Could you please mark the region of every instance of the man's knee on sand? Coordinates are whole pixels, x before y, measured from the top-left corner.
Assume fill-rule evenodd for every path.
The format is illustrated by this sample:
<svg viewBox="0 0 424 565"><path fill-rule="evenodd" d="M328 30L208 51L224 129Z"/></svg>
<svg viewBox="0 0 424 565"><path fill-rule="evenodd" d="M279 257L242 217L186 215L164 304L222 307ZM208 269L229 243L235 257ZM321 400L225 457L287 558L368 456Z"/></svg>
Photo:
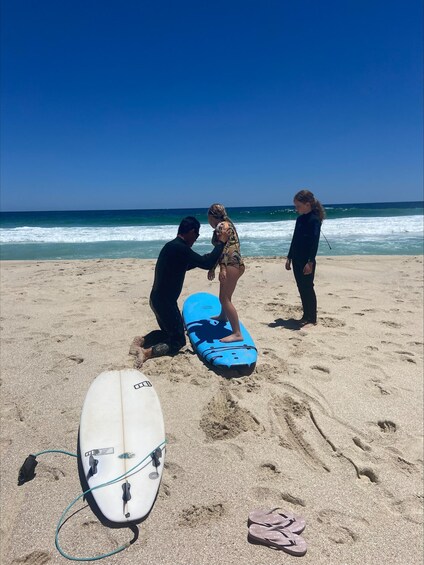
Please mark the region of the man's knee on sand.
<svg viewBox="0 0 424 565"><path fill-rule="evenodd" d="M176 354L185 346L186 342L185 336L181 335L174 338L161 343L156 344L151 348L152 352L152 357L158 357L168 355L172 356Z"/></svg>
<svg viewBox="0 0 424 565"><path fill-rule="evenodd" d="M174 339L161 342L155 344L148 348L145 347L143 348L140 347L137 353L135 363L135 367L140 369L146 360L153 358L160 357L168 355L171 356L175 355L179 352L181 348L185 346L186 342L185 334L183 334Z"/></svg>
<svg viewBox="0 0 424 565"><path fill-rule="evenodd" d="M154 345L151 349L152 355L150 355L154 358L155 357L159 357L167 355L170 355L171 349L170 345L167 343L161 343Z"/></svg>

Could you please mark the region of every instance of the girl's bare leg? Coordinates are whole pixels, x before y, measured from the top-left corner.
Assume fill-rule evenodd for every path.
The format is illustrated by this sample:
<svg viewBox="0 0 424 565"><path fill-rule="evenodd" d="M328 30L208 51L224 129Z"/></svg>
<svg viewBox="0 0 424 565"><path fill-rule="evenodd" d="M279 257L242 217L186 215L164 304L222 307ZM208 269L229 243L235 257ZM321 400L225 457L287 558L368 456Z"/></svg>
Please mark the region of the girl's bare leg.
<svg viewBox="0 0 424 565"><path fill-rule="evenodd" d="M244 267L240 268L228 265L227 268L227 275L225 280L220 285L220 296L219 294L222 310L221 314L224 313L230 323L233 333L230 335L219 340L225 343L231 342L242 341L243 339L240 329L238 314L234 306L231 301L232 296L239 278L244 273Z"/></svg>

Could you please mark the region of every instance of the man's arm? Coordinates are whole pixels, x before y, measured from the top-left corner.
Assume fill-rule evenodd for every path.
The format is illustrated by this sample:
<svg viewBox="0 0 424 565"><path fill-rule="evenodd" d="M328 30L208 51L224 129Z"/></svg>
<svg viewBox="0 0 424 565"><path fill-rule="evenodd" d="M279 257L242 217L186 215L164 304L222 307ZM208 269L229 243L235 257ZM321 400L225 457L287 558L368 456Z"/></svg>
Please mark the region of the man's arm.
<svg viewBox="0 0 424 565"><path fill-rule="evenodd" d="M216 264L223 250L225 244L220 241L214 248L212 252L208 254L201 255L197 253L191 249L188 249L188 270L195 268L199 268L207 270L213 268Z"/></svg>

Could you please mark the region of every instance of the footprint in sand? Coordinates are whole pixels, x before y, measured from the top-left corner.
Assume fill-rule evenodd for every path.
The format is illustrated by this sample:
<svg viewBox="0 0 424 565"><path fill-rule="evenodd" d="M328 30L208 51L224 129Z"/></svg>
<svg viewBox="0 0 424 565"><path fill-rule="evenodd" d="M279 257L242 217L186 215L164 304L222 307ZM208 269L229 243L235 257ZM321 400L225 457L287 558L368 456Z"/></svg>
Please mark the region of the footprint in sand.
<svg viewBox="0 0 424 565"><path fill-rule="evenodd" d="M159 498L166 498L170 496L172 490L171 485L173 481L184 475L184 469L180 466L178 464L166 461L164 465L164 479L161 484L159 492Z"/></svg>
<svg viewBox="0 0 424 565"><path fill-rule="evenodd" d="M352 516L352 514L344 513L330 509L319 511L317 518L317 522L320 523L326 534L329 540L336 544L351 544L356 542L363 536L368 535L370 524L366 519L359 516Z"/></svg>
<svg viewBox="0 0 424 565"><path fill-rule="evenodd" d="M260 467L259 471L261 476L265 478L273 478L278 477L281 473L281 472L274 463L265 463L260 466Z"/></svg>
<svg viewBox="0 0 424 565"><path fill-rule="evenodd" d="M199 506L193 505L180 513L179 525L192 527L196 527L200 525L206 525L212 521L220 519L225 513L225 507L223 503L219 503L215 504L212 504L208 506Z"/></svg>
<svg viewBox="0 0 424 565"><path fill-rule="evenodd" d="M304 500L289 493L282 493L281 496L282 500L291 504L299 506L306 507L306 504Z"/></svg>
<svg viewBox="0 0 424 565"><path fill-rule="evenodd" d="M371 385L376 393L375 388L379 391L378 392L377 394L384 395L388 395L392 394L390 390L390 388L385 385L384 385L377 379L371 379L371 380L369 384L370 387Z"/></svg>
<svg viewBox="0 0 424 565"><path fill-rule="evenodd" d="M396 459L396 465L404 472L409 475L410 475L417 472L418 468L414 464L399 456Z"/></svg>
<svg viewBox="0 0 424 565"><path fill-rule="evenodd" d="M290 493L286 492L281 493L278 489L263 486L259 486L251 489L252 496L258 500L257 507L271 507L276 505L280 505L280 500L282 506L285 501L289 503L296 506L306 507L306 502L301 498L297 496Z"/></svg>
<svg viewBox="0 0 424 565"><path fill-rule="evenodd" d="M330 369L326 367L319 365L314 365L310 367L312 368L310 369L314 370L328 374L330 373Z"/></svg>
<svg viewBox="0 0 424 565"><path fill-rule="evenodd" d="M401 328L401 324L400 324L396 322L390 321L383 321L385 320L378 322L389 327L394 328Z"/></svg>
<svg viewBox="0 0 424 565"><path fill-rule="evenodd" d="M84 361L84 358L81 357L76 355L72 355L67 357L67 359L68 359L75 362L75 363L80 364Z"/></svg>
<svg viewBox="0 0 424 565"><path fill-rule="evenodd" d="M62 343L72 338L74 336L71 334L59 334L61 335L52 336L52 340L53 339L58 343Z"/></svg>
<svg viewBox="0 0 424 565"><path fill-rule="evenodd" d="M61 469L43 464L42 468L39 470L44 472L42 473L54 478L53 479L57 481L66 476L66 473L61 470L63 469ZM41 477L41 472L40 475Z"/></svg>
<svg viewBox="0 0 424 565"><path fill-rule="evenodd" d="M353 443L362 450L367 452L371 451L371 447L363 442L360 438L355 437L353 438L352 439Z"/></svg>
<svg viewBox="0 0 424 565"><path fill-rule="evenodd" d="M8 449L12 444L12 439L8 438L0 438L0 453L3 457L4 456Z"/></svg>
<svg viewBox="0 0 424 565"><path fill-rule="evenodd" d="M174 479L178 478L184 474L184 469L179 465L178 464L167 461L166 461L164 465L164 469L168 478Z"/></svg>
<svg viewBox="0 0 424 565"><path fill-rule="evenodd" d="M373 483L378 484L380 481L377 475L372 469L367 467L368 468L358 468L357 470L358 474L358 478L366 477L371 483Z"/></svg>
<svg viewBox="0 0 424 565"><path fill-rule="evenodd" d="M222 389L211 400L203 411L203 414L200 422L200 426L209 440L219 440L237 437L241 433L250 430L257 430L260 426L259 421L247 410L241 407L228 391Z"/></svg>
<svg viewBox="0 0 424 565"><path fill-rule="evenodd" d="M422 528L422 514L423 494L416 494L415 496L413 495L401 500L397 499L393 501L392 506L394 510L404 517L407 521L420 525Z"/></svg>
<svg viewBox="0 0 424 565"><path fill-rule="evenodd" d="M82 536L86 536L96 543L97 546L104 547L105 545L105 539L110 543L111 547L116 547L120 545L117 540L114 531L109 528L105 528L99 521L92 519L88 519L82 522L82 526L86 531L82 533Z"/></svg>
<svg viewBox="0 0 424 565"><path fill-rule="evenodd" d="M381 420L383 421L378 421L377 424L381 431L385 433L394 433L397 431L397 427L395 423L389 420Z"/></svg>
<svg viewBox="0 0 424 565"><path fill-rule="evenodd" d="M11 565L44 565L49 562L52 558L51 554L41 551L36 550L30 553L23 556L24 557L14 559L11 563Z"/></svg>
<svg viewBox="0 0 424 565"><path fill-rule="evenodd" d="M319 323L324 327L336 328L337 327L343 327L347 324L343 321L335 319L337 318L327 317L322 317L324 318L320 318Z"/></svg>

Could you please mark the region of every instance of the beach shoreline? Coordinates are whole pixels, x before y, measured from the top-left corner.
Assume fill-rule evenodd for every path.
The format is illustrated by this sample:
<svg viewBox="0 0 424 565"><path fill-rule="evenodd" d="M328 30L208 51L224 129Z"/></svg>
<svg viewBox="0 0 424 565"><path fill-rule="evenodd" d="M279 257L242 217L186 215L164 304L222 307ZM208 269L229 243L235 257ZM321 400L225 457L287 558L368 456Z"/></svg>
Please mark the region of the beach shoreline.
<svg viewBox="0 0 424 565"><path fill-rule="evenodd" d="M243 322L258 346L258 363L251 376L225 379L203 364L188 344L179 355L148 360L141 371L153 382L161 401L168 443L162 484L152 514L140 526L139 539L124 552L106 560L113 565L143 562L161 565L249 565L266 562L285 563L294 558L247 542L247 515L253 509L279 506L306 517L308 552L299 562L307 564L344 565L398 564L400 560L411 565L422 563L423 397L423 256L319 256L315 283L318 300L318 326L294 330L287 321L301 317L300 302L292 272L285 271L283 258L246 258L247 268L236 289L234 301ZM134 359L127 353L133 337L157 328L149 303L155 259L91 259L87 260L1 261L1 561L4 565L64 563L54 546L55 528L62 512L81 492L75 459L56 454L40 456L34 480L18 488L17 471L27 455L46 449L66 449L75 453L82 404L91 381L104 370L133 368ZM101 525L82 501L60 534L64 550L75 556L99 555L133 538L129 529L108 529ZM208 282L205 270L188 271L179 304L192 293L203 291L218 294L218 282Z"/></svg>
<svg viewBox="0 0 424 565"><path fill-rule="evenodd" d="M195 246L200 254L209 252L212 233L208 225L206 207L192 209L128 210L8 213L0 211L0 260L42 260L119 259L126 258L155 259L166 242L175 237L178 226L183 216L195 216L201 223L200 234ZM318 252L319 256L370 255L423 255L423 202L399 202L395 203L382 203L325 205L327 217L322 227L321 240ZM288 251L297 217L293 205L288 206L229 207L227 211L237 229L242 245L243 257L271 257Z"/></svg>

